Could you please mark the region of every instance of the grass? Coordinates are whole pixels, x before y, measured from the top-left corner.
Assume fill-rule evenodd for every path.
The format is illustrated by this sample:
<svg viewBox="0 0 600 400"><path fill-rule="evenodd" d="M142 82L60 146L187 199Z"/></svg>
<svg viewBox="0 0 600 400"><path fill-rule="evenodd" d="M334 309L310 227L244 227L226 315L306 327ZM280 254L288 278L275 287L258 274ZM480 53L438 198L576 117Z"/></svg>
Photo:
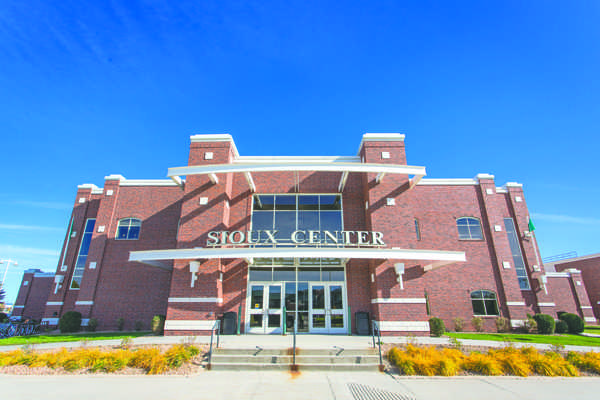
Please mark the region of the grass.
<svg viewBox="0 0 600 400"><path fill-rule="evenodd" d="M140 332L137 331L133 332L89 332L57 334L52 334L15 337L0 339L0 346L5 345L24 345L48 343L67 342L74 342L84 340L101 340L122 339L128 337L137 337L149 335L149 332Z"/></svg>
<svg viewBox="0 0 600 400"><path fill-rule="evenodd" d="M584 331L586 333L596 334L600 335L600 326L598 326L586 325Z"/></svg>
<svg viewBox="0 0 600 400"><path fill-rule="evenodd" d="M501 333L467 333L447 332L447 336L459 339L488 340L492 341L509 342L535 343L555 345L597 346L600 346L600 338L589 337L569 334L542 335L540 334L523 334Z"/></svg>

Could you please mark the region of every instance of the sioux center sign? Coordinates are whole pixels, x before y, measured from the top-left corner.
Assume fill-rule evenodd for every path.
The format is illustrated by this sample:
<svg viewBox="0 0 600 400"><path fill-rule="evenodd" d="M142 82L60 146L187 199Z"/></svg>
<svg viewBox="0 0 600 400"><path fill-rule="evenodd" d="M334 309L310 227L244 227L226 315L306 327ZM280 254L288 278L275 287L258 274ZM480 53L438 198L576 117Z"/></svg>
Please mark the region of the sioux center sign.
<svg viewBox="0 0 600 400"><path fill-rule="evenodd" d="M212 231L208 233L207 246L220 246L232 244L245 244L249 245L258 244L311 244L324 246L349 245L372 246L384 246L383 237L383 233L374 231L337 231L295 230L287 237L281 237L278 230L258 230L254 231Z"/></svg>

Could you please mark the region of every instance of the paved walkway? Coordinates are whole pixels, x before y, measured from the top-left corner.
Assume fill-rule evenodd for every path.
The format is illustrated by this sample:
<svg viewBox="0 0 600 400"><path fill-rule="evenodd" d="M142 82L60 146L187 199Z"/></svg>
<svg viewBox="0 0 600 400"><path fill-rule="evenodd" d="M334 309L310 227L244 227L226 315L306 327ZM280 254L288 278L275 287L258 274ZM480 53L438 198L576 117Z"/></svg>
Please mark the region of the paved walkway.
<svg viewBox="0 0 600 400"><path fill-rule="evenodd" d="M349 349L358 349L372 346L372 338L368 336L309 335L297 335L297 347L306 349L339 347ZM285 348L292 347L293 341L293 335L248 335L222 335L220 339L220 346L226 348L254 348L258 347L265 348ZM133 345L171 344L190 343L204 344L208 345L210 341L210 336L197 336L193 337L187 336L145 336L132 339ZM109 340L68 342L37 344L32 347L40 350L64 348L74 348L84 346L115 346L121 344L121 339ZM451 345L452 343L448 337L435 338L426 337L386 336L382 338L382 342L388 344L400 344L408 342L425 345ZM461 344L466 346L503 347L507 346L505 342L464 339L457 339ZM552 350L552 345L546 344L524 343L512 342L512 346L519 347L531 346L540 350ZM564 350L585 352L592 351L599 351L600 347L590 346L575 346L567 345ZM23 345L16 346L0 346L0 351L9 351L23 347Z"/></svg>
<svg viewBox="0 0 600 400"><path fill-rule="evenodd" d="M369 399L394 400L427 400L431 399L492 400L533 399L556 400L575 399L580 400L597 399L600 392L600 378L534 378L496 377L455 377L451 378L399 377L377 372L308 372L293 376L284 372L245 372L211 371L188 377L178 376L75 375L67 376L0 376L0 391L2 398L13 399L75 400L88 399L142 399L146 400L157 399L163 400L242 399L246 400L267 399L283 400L292 399L308 399L365 400Z"/></svg>

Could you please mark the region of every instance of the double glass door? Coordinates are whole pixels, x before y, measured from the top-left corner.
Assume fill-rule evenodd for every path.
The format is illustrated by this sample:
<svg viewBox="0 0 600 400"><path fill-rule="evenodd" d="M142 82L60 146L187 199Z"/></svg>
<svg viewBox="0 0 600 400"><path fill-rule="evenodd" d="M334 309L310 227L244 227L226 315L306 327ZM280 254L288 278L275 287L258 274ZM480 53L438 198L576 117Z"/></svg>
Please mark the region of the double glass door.
<svg viewBox="0 0 600 400"><path fill-rule="evenodd" d="M293 332L295 322L298 333L347 333L347 326L344 287L343 283L309 282L284 282L262 283L250 283L248 333L282 333L284 322L288 332Z"/></svg>

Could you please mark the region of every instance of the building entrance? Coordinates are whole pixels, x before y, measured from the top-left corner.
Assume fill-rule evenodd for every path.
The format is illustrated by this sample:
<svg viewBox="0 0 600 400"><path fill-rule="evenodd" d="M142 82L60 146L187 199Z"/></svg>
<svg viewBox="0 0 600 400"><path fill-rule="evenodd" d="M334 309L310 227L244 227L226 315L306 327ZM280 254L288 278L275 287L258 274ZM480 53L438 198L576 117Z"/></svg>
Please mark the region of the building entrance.
<svg viewBox="0 0 600 400"><path fill-rule="evenodd" d="M246 332L250 333L271 334L281 334L285 323L287 332L293 332L295 320L298 333L342 334L347 333L346 290L344 268L278 268L250 268L246 315ZM273 281L283 273L289 278L313 278L313 280L289 280ZM252 279L258 277L261 281Z"/></svg>

